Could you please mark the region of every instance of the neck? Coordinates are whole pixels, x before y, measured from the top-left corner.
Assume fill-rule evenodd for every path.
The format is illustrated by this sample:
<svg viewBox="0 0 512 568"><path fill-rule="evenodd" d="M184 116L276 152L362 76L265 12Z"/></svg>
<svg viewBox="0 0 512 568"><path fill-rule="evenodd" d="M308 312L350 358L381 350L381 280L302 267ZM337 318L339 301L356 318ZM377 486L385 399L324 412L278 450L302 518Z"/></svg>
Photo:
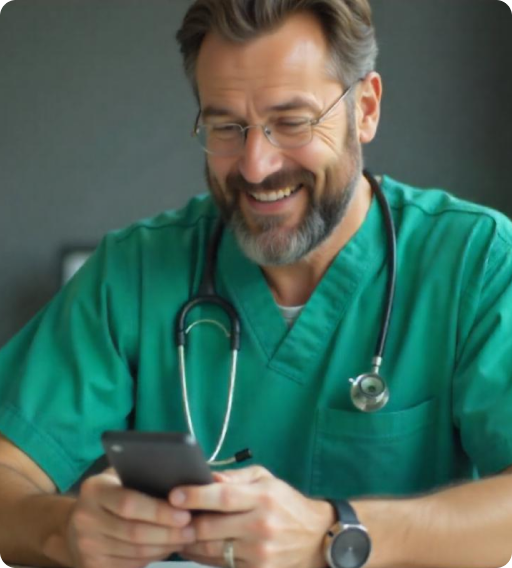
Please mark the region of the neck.
<svg viewBox="0 0 512 568"><path fill-rule="evenodd" d="M296 306L305 304L339 252L348 242L363 224L371 204L372 196L371 187L365 177L362 175L345 216L327 240L305 258L294 264L283 266L266 266L261 268L277 303L283 306Z"/></svg>

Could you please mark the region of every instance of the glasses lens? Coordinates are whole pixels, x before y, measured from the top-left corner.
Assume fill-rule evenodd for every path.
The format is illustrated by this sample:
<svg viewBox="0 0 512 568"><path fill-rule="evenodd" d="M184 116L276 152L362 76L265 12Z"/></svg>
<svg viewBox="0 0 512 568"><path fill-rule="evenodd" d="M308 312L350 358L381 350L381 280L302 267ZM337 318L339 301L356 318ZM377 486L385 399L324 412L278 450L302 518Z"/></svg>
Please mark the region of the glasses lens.
<svg viewBox="0 0 512 568"><path fill-rule="evenodd" d="M309 119L299 118L288 118L278 120L269 124L267 131L267 135L274 145L284 148L297 148L309 144L312 139L312 127Z"/></svg>
<svg viewBox="0 0 512 568"><path fill-rule="evenodd" d="M223 124L221 125L199 125L197 132L197 137L202 147L209 153L219 155L229 155L238 153L243 146L243 133L241 127L236 124Z"/></svg>
<svg viewBox="0 0 512 568"><path fill-rule="evenodd" d="M199 125L196 134L201 145L208 153L225 156L236 155L242 151L245 141L244 130L242 126L234 123L214 125ZM297 148L309 144L313 135L313 129L309 120L302 118L287 118L274 121L264 127L264 131L269 141L275 146L283 148Z"/></svg>

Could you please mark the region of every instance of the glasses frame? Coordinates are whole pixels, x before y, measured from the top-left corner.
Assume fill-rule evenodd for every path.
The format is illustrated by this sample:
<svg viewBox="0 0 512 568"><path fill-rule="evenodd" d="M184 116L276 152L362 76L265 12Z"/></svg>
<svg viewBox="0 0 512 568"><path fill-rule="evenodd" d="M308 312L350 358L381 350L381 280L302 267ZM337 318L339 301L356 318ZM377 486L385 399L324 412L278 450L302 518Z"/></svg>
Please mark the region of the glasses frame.
<svg viewBox="0 0 512 568"><path fill-rule="evenodd" d="M235 126L239 128L242 136L243 143L237 152L229 153L225 154L211 151L206 148L200 143L201 148L208 154L225 157L237 155L244 148L247 137L245 134L250 128L262 128L264 134L269 143L276 147L284 149L292 149L301 148L311 143L313 136L313 129L327 119L332 112L336 109L349 93L358 81L346 88L334 103L316 118L307 120L304 124L308 124L311 128L311 137L309 141L300 144L296 146L284 147L276 143L271 139L272 132L267 124L254 124L243 126L237 123L226 123L222 126ZM200 130L212 125L199 124L201 116L202 110L200 109L195 121L192 136L198 138Z"/></svg>

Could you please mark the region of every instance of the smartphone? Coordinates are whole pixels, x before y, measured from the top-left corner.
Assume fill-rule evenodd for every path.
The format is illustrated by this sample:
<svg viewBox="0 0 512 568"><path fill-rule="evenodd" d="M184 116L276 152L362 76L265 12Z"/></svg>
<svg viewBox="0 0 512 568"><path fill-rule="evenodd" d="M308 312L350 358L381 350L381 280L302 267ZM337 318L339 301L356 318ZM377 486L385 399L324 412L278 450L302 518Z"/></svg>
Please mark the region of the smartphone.
<svg viewBox="0 0 512 568"><path fill-rule="evenodd" d="M125 487L139 491L154 497L167 499L169 493L174 487L182 485L202 485L212 483L213 479L210 469L199 446L193 437L189 434L173 432L106 431L102 436L102 441L109 463L116 471Z"/></svg>

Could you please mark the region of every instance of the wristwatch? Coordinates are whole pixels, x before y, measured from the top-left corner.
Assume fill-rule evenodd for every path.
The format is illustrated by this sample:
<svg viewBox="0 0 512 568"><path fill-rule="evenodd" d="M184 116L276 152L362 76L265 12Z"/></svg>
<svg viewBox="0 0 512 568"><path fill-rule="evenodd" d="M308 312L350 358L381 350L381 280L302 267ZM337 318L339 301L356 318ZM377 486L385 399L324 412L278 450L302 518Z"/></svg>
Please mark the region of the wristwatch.
<svg viewBox="0 0 512 568"><path fill-rule="evenodd" d="M326 560L330 568L360 568L364 566L368 560L371 552L371 540L367 530L359 521L353 508L346 500L329 500L328 502L334 507L338 520L334 526L327 533L324 546Z"/></svg>

